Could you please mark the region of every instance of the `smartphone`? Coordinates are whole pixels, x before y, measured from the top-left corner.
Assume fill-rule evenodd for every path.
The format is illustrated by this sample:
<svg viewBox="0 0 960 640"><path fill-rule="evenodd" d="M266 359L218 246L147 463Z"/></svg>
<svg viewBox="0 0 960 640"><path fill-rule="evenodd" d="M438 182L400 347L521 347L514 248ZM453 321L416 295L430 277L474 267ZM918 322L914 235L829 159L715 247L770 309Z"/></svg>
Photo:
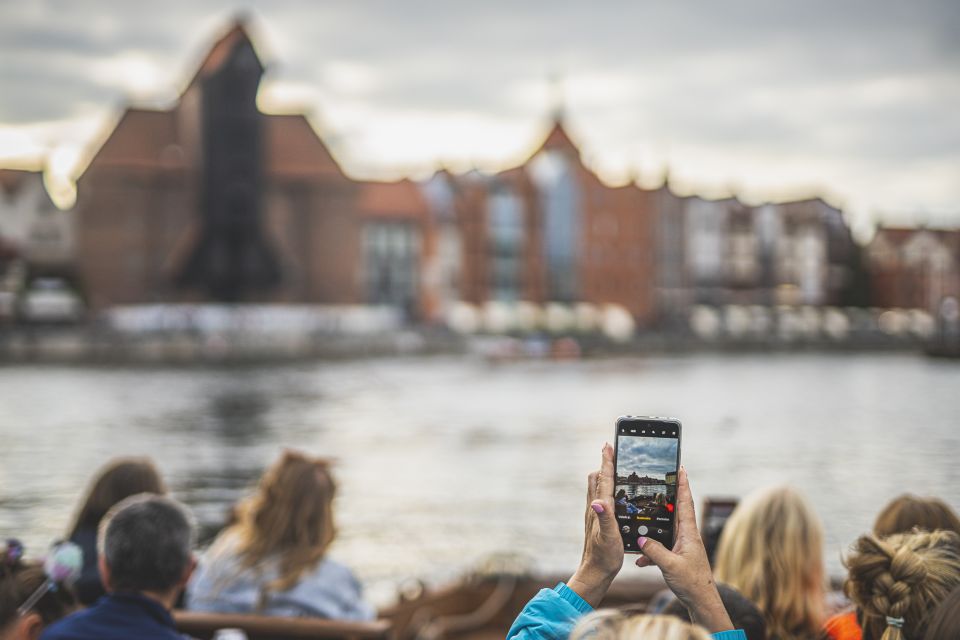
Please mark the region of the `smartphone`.
<svg viewBox="0 0 960 640"><path fill-rule="evenodd" d="M738 504L738 500L734 498L707 498L702 509L700 530L711 566L713 566L716 549L725 524Z"/></svg>
<svg viewBox="0 0 960 640"><path fill-rule="evenodd" d="M638 540L640 536L657 540L669 549L673 548L675 536L677 481L680 459L681 423L672 418L623 416L616 421L615 467L615 486L614 491L615 513L626 553L641 553Z"/></svg>

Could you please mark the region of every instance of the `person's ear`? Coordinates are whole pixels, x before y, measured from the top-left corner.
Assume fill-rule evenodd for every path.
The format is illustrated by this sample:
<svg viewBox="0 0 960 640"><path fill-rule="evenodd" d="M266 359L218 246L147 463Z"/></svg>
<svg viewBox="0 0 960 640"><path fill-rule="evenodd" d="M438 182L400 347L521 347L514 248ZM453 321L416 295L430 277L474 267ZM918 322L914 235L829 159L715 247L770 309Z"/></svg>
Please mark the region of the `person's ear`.
<svg viewBox="0 0 960 640"><path fill-rule="evenodd" d="M98 559L98 568L102 585L107 592L111 592L112 590L110 569L106 562L104 555L101 554Z"/></svg>
<svg viewBox="0 0 960 640"><path fill-rule="evenodd" d="M31 612L21 617L17 624L13 638L16 640L38 640L44 628L43 620L39 614L35 612Z"/></svg>
<svg viewBox="0 0 960 640"><path fill-rule="evenodd" d="M185 569L179 585L180 589L185 588L197 566L197 560L195 555L191 554L190 561Z"/></svg>

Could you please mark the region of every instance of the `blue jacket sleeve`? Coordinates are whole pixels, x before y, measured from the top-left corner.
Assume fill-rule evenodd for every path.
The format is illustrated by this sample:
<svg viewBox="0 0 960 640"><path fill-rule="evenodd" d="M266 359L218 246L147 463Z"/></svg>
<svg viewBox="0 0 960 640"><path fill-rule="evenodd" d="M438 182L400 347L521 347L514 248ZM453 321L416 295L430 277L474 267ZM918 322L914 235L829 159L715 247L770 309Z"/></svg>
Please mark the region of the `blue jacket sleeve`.
<svg viewBox="0 0 960 640"><path fill-rule="evenodd" d="M542 589L524 608L507 633L508 640L566 640L578 619L594 609L566 584L561 582L553 589Z"/></svg>
<svg viewBox="0 0 960 640"><path fill-rule="evenodd" d="M562 581L552 590L542 589L524 608L507 633L507 640L566 640L578 620L583 616L593 611L592 607ZM711 634L715 640L747 640L743 630L732 630Z"/></svg>

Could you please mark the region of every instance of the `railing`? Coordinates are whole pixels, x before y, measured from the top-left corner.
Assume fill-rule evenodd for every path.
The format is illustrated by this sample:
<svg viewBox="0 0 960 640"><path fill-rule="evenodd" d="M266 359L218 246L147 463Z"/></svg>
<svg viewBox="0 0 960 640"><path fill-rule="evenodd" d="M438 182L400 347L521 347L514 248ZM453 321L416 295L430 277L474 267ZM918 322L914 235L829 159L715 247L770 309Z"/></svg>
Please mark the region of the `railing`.
<svg viewBox="0 0 960 640"><path fill-rule="evenodd" d="M293 618L273 617L244 614L226 614L183 611L175 611L174 618L179 632L204 640L212 638L218 629L238 629L243 631L250 640L286 640L303 639L326 640L390 640L394 637L392 621L381 619L368 622L356 622L338 621L314 618Z"/></svg>

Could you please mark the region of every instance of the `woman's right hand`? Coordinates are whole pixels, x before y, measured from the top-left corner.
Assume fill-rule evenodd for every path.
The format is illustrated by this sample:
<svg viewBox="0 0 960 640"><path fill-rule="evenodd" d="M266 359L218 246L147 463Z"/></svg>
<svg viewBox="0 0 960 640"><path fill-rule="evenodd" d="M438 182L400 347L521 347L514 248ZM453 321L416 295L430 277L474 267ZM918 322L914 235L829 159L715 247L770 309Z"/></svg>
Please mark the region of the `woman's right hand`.
<svg viewBox="0 0 960 640"><path fill-rule="evenodd" d="M600 471L589 474L587 482L587 495L585 517L585 530L583 556L577 571L567 584L594 608L599 606L613 580L623 565L624 553L623 544L615 517L615 509L613 496L615 481L614 449L607 442L602 450Z"/></svg>
<svg viewBox="0 0 960 640"><path fill-rule="evenodd" d="M685 469L681 467L678 474L677 497L677 536L673 550L669 550L656 540L641 538L642 555L636 562L637 566L643 567L654 565L659 567L668 586L690 612L692 621L702 626L712 633L733 629L730 619L723 605L716 587L705 548L696 525L694 504Z"/></svg>

